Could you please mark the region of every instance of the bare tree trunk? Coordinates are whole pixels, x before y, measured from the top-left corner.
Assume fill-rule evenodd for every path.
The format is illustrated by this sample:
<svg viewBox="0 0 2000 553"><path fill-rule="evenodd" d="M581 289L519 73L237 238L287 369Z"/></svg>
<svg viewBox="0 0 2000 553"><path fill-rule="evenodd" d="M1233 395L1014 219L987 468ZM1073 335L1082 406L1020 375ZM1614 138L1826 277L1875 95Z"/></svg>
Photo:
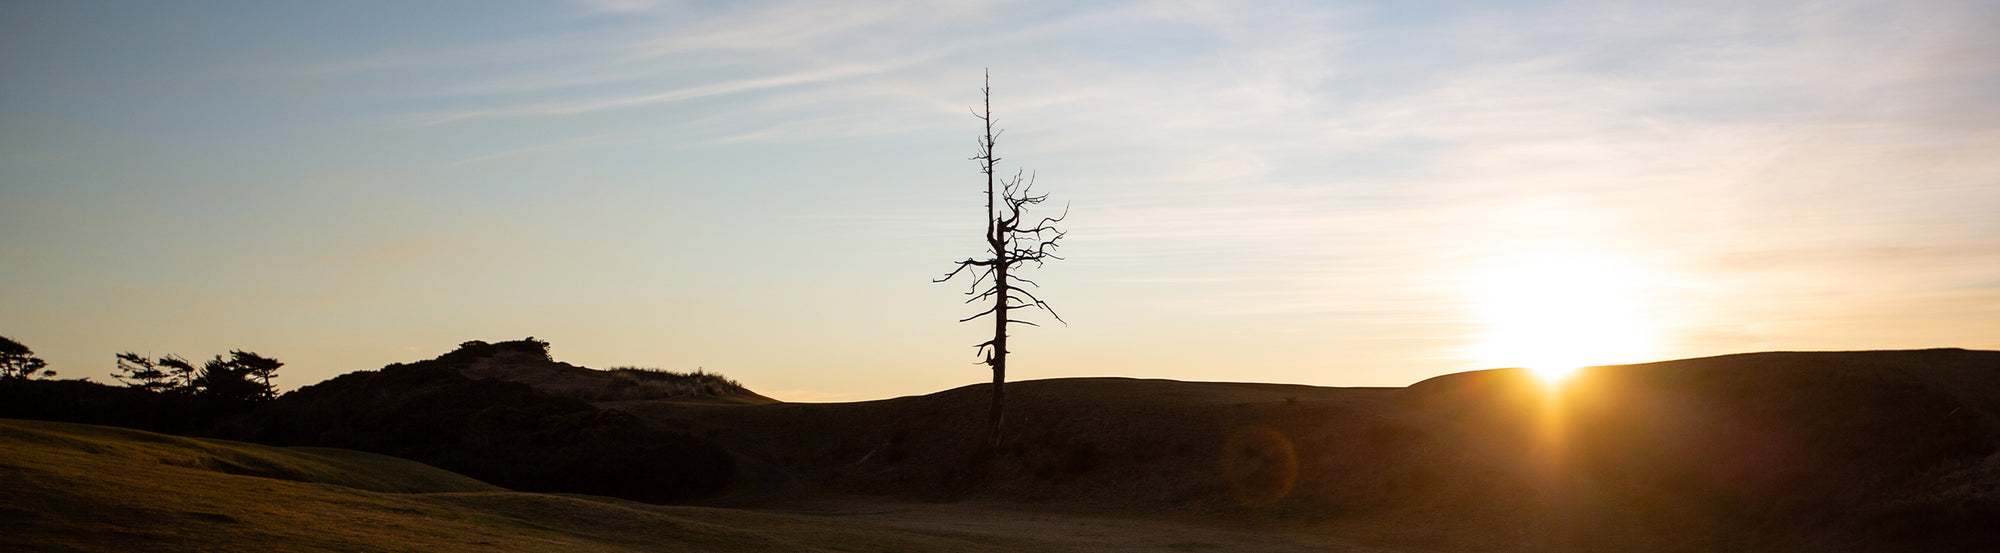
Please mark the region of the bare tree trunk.
<svg viewBox="0 0 2000 553"><path fill-rule="evenodd" d="M998 203L995 174L997 160L993 149L995 139L991 112L990 77L982 89L984 136L980 162L986 178L987 198L988 246L995 255L993 282L996 293L994 297L994 334L987 362L993 373L993 393L989 416L989 445L997 450L1002 443L1003 415L1007 346L1008 305L1009 301L1008 260L1011 249L1010 239L996 209Z"/></svg>
<svg viewBox="0 0 2000 553"><path fill-rule="evenodd" d="M977 347L985 353L984 363L993 371L993 395L989 414L988 441L990 447L996 449L1003 443L1004 397L1009 324L1035 324L1028 321L1011 319L1011 311L1016 307L1042 309L1061 322L1061 317L1031 291L1018 285L1016 280L1034 287L1034 282L1012 273L1015 265L1030 263L1040 266L1045 260L1062 259L1053 252L1064 233L1053 225L1067 217L1067 209L1058 217L1043 217L1031 224L1025 209L1043 202L1048 196L1032 193L1033 177L1024 180L1019 172L1003 182L995 174L998 159L994 149L996 136L991 109L990 79L987 87L982 87L983 105L972 114L985 123L977 154L970 159L979 162L986 179L986 230L984 239L992 257L984 259L966 258L937 282L943 282L963 273L971 273L973 281L967 304L990 298L994 306L959 322L965 322L989 315L994 318L994 336Z"/></svg>
<svg viewBox="0 0 2000 553"><path fill-rule="evenodd" d="M995 334L993 348L989 364L993 373L993 391L992 402L989 418L989 433L990 445L997 450L1002 442L1004 387L1006 369L1008 312L1006 288L1005 284L1001 284L995 311ZM1004 283L1007 274L1003 264L996 272L1000 282Z"/></svg>

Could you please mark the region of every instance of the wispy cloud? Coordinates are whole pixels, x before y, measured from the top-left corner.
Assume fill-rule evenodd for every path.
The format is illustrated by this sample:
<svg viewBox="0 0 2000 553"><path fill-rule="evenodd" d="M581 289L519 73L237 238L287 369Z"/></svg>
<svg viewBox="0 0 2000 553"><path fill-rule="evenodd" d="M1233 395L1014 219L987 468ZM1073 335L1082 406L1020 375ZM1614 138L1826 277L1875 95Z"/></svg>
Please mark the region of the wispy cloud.
<svg viewBox="0 0 2000 553"><path fill-rule="evenodd" d="M573 0L573 2L591 11L618 14L645 13L661 10L678 3L673 0Z"/></svg>
<svg viewBox="0 0 2000 553"><path fill-rule="evenodd" d="M573 101L563 101L524 106L518 106L439 114L427 118L428 124L442 124L472 118L575 115L611 109L634 107L773 88L810 84L884 72L887 67L868 65L847 65L812 69L800 72L712 83L661 92Z"/></svg>
<svg viewBox="0 0 2000 553"><path fill-rule="evenodd" d="M550 143L537 145L470 157L452 163L451 166L461 166L532 155L616 145L632 144L642 139L634 133L625 132L572 138Z"/></svg>

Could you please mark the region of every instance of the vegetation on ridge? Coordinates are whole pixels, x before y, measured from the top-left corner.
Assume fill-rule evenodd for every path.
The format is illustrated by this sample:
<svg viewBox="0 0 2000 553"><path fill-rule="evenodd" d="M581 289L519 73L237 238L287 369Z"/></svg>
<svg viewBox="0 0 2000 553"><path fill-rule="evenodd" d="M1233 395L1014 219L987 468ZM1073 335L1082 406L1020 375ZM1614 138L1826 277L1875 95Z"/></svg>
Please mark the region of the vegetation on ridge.
<svg viewBox="0 0 2000 553"><path fill-rule="evenodd" d="M4 336L0 336L0 380L38 378L53 378L57 373L52 370L47 370L45 361L33 355L33 351L27 346Z"/></svg>
<svg viewBox="0 0 2000 553"><path fill-rule="evenodd" d="M476 379L494 379L525 384L546 393L589 402L644 400L660 400L755 404L771 403L777 401L752 392L735 381L701 369L688 373L630 367L615 367L609 370L597 370L556 361L548 353L549 344L531 337L523 340L494 343L471 341L461 344L459 349L438 358L465 376Z"/></svg>
<svg viewBox="0 0 2000 553"><path fill-rule="evenodd" d="M608 369L611 379L603 393L580 398L592 401L609 401L651 399L697 398L712 397L716 398L739 397L752 394L738 382L722 375L699 368L691 372L682 372L653 368L622 366ZM761 401L753 403L768 403L771 401Z"/></svg>
<svg viewBox="0 0 2000 553"><path fill-rule="evenodd" d="M116 354L118 372L112 376L130 388L171 395L200 396L213 401L235 403L269 400L277 396L276 387L272 382L283 363L275 359L240 350L232 350L228 358L219 355L197 367L187 360L174 355L168 355L153 359L131 352Z"/></svg>

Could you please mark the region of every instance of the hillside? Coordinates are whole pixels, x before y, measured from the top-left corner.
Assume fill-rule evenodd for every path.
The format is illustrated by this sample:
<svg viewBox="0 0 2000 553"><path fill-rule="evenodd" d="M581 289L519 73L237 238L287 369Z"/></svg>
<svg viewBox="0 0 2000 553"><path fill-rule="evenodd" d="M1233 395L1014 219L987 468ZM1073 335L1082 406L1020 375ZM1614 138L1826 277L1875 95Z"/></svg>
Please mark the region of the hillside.
<svg viewBox="0 0 2000 553"><path fill-rule="evenodd" d="M348 373L265 401L228 401L193 393L164 393L78 380L0 379L0 417L111 425L159 432L290 446L323 446L372 452L415 460L517 491L585 493L656 502L683 501L712 494L724 485L735 468L733 455L704 440L589 403L611 397L638 397L679 402L735 404L770 401L716 375L641 371L597 371L552 361L547 354L548 343L531 339L493 344L474 340L435 358ZM574 383L613 382L599 390Z"/></svg>
<svg viewBox="0 0 2000 553"><path fill-rule="evenodd" d="M229 435L262 443L340 447L398 456L436 465L518 491L586 493L657 502L681 501L705 496L719 489L735 469L732 457L716 446L673 427L647 423L622 412L605 409L521 382L469 376L465 373L516 343L544 352L547 343L526 341L489 345L474 342L434 359L388 366L376 371L358 371L305 387L266 403L223 430Z"/></svg>
<svg viewBox="0 0 2000 553"><path fill-rule="evenodd" d="M1088 513L1171 513L1441 547L1804 550L2000 546L2000 352L1931 350L1895 352L1767 353L1587 369L1554 390L1519 369L1445 375L1403 389L1343 388L1094 378L1009 383L1008 444L993 456L980 453L986 386L976 385L918 397L846 404L698 405L636 401L603 404L702 436L774 468L726 504L775 505L818 494L856 494L926 500L988 500Z"/></svg>
<svg viewBox="0 0 2000 553"><path fill-rule="evenodd" d="M514 381L469 378L465 368L495 356L475 345L426 361L352 373L287 395L234 424L257 440L357 447L455 467L516 490L555 490L694 502L699 506L663 507L599 498L450 490L486 485L410 462L342 450L278 448L78 426L0 425L0 493L22 498L0 513L0 530L26 544L85 543L84 550L193 549L207 533L234 544L279 543L282 549L429 549L672 550L1395 551L1943 551L2000 549L2000 352L1953 350L1750 354L1584 369L1556 386L1515 368L1444 375L1403 388L1348 388L1107 378L1075 378L1009 383L1006 446L983 447L987 385L879 401L819 404L687 401L685 397L587 402Z"/></svg>
<svg viewBox="0 0 2000 553"><path fill-rule="evenodd" d="M457 475L398 459L351 451L316 448L279 448L216 440L192 439L90 425L0 419L0 538L0 550L27 552L229 551L458 552L576 551L581 552L674 551L723 553L750 552L1091 552L1111 542L1131 551L1202 551L1223 543L1244 552L1356 551L1343 544L1141 520L1035 516L975 505L935 506L877 503L836 512L770 513L700 507L658 506L599 497L506 492Z"/></svg>

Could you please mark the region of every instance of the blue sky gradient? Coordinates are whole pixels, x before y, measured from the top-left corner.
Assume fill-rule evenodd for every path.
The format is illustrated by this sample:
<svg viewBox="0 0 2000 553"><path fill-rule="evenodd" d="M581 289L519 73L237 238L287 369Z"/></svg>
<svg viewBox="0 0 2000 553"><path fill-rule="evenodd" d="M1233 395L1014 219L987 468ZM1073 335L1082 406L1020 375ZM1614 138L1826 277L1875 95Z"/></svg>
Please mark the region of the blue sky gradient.
<svg viewBox="0 0 2000 553"><path fill-rule="evenodd" d="M927 282L979 248L980 180L972 161L980 71L992 69L1003 169L1024 168L1072 212L1064 260L1036 272L1070 325L1020 331L1014 378L1102 375L1394 386L1453 371L1539 363L1619 363L1758 350L2000 347L2000 129L2000 7L1988 2L819 2L7 3L0 13L0 254L10 261L0 293L0 332L31 346L65 376L105 379L119 350L204 356L242 347L285 360L284 387L439 354L468 339L547 338L561 359L591 366L707 367L786 400L864 399L934 391L986 378L971 351L984 326L958 323L960 287Z"/></svg>

